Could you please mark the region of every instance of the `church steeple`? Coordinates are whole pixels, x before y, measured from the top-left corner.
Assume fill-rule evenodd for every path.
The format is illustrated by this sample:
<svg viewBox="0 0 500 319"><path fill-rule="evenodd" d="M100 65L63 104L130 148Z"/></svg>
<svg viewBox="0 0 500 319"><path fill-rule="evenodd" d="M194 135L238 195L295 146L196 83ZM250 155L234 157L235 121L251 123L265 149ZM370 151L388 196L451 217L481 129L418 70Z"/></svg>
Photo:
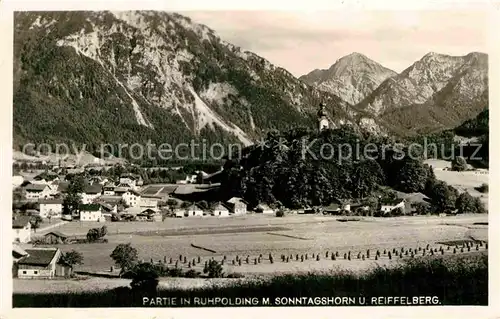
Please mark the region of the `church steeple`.
<svg viewBox="0 0 500 319"><path fill-rule="evenodd" d="M327 113L325 107L326 106L322 103L320 103L320 107L317 114L318 118L318 129L321 133L321 131L329 128L329 121L327 117Z"/></svg>

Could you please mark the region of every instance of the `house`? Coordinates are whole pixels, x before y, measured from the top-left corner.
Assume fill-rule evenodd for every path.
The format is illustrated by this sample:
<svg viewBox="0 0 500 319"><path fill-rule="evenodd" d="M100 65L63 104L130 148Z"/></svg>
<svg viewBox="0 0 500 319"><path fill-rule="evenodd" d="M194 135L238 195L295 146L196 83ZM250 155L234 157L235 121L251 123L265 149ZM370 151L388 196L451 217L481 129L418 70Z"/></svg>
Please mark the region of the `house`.
<svg viewBox="0 0 500 319"><path fill-rule="evenodd" d="M39 201L40 211L39 215L43 218L47 218L49 216L52 218L60 218L62 214L62 208L63 201L60 199L40 199Z"/></svg>
<svg viewBox="0 0 500 319"><path fill-rule="evenodd" d="M223 204L224 203L219 202L213 207L211 216L224 217L228 217L230 214L230 208Z"/></svg>
<svg viewBox="0 0 500 319"><path fill-rule="evenodd" d="M247 202L241 198L237 197L233 197L226 202L231 211L234 215L243 215L247 213L247 208L248 202Z"/></svg>
<svg viewBox="0 0 500 319"><path fill-rule="evenodd" d="M181 180L177 180L176 183L177 184L192 184L196 183L198 175L194 174L187 174L185 178Z"/></svg>
<svg viewBox="0 0 500 319"><path fill-rule="evenodd" d="M44 242L47 244L61 244L65 243L69 236L57 231L52 231L44 235Z"/></svg>
<svg viewBox="0 0 500 319"><path fill-rule="evenodd" d="M160 201L160 197L155 196L147 195L142 194L139 199L139 206L142 208L157 208L158 206L158 202Z"/></svg>
<svg viewBox="0 0 500 319"><path fill-rule="evenodd" d="M51 196L51 191L48 185L44 184L37 184L29 183L25 188L25 195L26 199L30 200L34 200L50 198Z"/></svg>
<svg viewBox="0 0 500 319"><path fill-rule="evenodd" d="M162 221L162 214L157 211L150 209L146 209L137 214L136 216L136 220L141 221Z"/></svg>
<svg viewBox="0 0 500 319"><path fill-rule="evenodd" d="M267 204L262 203L256 206L255 210L257 213L268 214L275 214L275 210L269 207Z"/></svg>
<svg viewBox="0 0 500 319"><path fill-rule="evenodd" d="M103 216L107 216L110 217L118 212L118 209L116 204L109 204L105 202L100 201L95 203L98 204L101 206L101 211Z"/></svg>
<svg viewBox="0 0 500 319"><path fill-rule="evenodd" d="M187 216L187 212L186 209L179 208L175 208L177 209L174 209L174 213L176 218L180 218L185 217Z"/></svg>
<svg viewBox="0 0 500 319"><path fill-rule="evenodd" d="M82 199L82 203L85 204L89 204L93 202L102 195L102 185L98 184L89 184L85 185L83 193L80 194Z"/></svg>
<svg viewBox="0 0 500 319"><path fill-rule="evenodd" d="M104 216L103 218L102 213L101 206L98 204L82 204L79 206L79 210L80 220L83 221L104 221Z"/></svg>
<svg viewBox="0 0 500 319"><path fill-rule="evenodd" d="M28 216L14 216L12 222L13 242L26 243L30 242L31 240L31 228L30 217Z"/></svg>
<svg viewBox="0 0 500 319"><path fill-rule="evenodd" d="M135 189L138 185L137 184L138 180L141 178L132 174L122 174L119 181L120 184L128 184L130 187Z"/></svg>
<svg viewBox="0 0 500 319"><path fill-rule="evenodd" d="M126 187L121 187L119 186L114 188L114 196L118 196L122 197L130 188Z"/></svg>
<svg viewBox="0 0 500 319"><path fill-rule="evenodd" d="M204 214L204 212L202 208L195 204L193 204L185 209L187 214L184 216L190 217L203 216Z"/></svg>
<svg viewBox="0 0 500 319"><path fill-rule="evenodd" d="M126 191L122 196L123 199L126 204L127 205L131 207L139 206L141 197L141 195L137 192L133 190L130 189Z"/></svg>
<svg viewBox="0 0 500 319"><path fill-rule="evenodd" d="M39 278L48 279L56 277L65 277L71 275L72 271L72 268L62 261L62 253L60 249L53 247L47 248L36 248L26 249L27 256L25 256L16 263L17 267L17 277L21 279L30 279Z"/></svg>
<svg viewBox="0 0 500 319"><path fill-rule="evenodd" d="M394 210L394 209L401 208L404 214L405 208L405 200L403 199L399 198L397 199L389 199L381 200L381 206L380 211L383 213L388 213Z"/></svg>
<svg viewBox="0 0 500 319"><path fill-rule="evenodd" d="M114 196L115 194L115 186L111 184L108 184L103 187L103 195L110 196Z"/></svg>

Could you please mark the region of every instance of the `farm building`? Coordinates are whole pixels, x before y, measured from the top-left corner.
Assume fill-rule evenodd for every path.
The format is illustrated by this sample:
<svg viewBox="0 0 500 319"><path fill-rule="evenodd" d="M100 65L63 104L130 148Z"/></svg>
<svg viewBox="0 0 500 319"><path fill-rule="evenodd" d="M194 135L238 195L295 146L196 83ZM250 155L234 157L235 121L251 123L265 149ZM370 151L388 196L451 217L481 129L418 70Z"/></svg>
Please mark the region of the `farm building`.
<svg viewBox="0 0 500 319"><path fill-rule="evenodd" d="M31 228L30 217L28 216L14 216L12 222L13 242L26 243L30 242L31 238Z"/></svg>
<svg viewBox="0 0 500 319"><path fill-rule="evenodd" d="M256 206L255 210L257 213L266 214L275 214L275 210L269 207L267 204L262 203Z"/></svg>
<svg viewBox="0 0 500 319"><path fill-rule="evenodd" d="M98 204L82 204L79 206L79 210L80 220L83 221L104 221L104 217L102 215L102 210L100 205Z"/></svg>
<svg viewBox="0 0 500 319"><path fill-rule="evenodd" d="M49 216L56 218L60 218L62 213L62 205L63 201L60 199L40 199L39 202L40 210L40 214L39 214L42 218L46 218Z"/></svg>
<svg viewBox="0 0 500 319"><path fill-rule="evenodd" d="M401 208L404 213L405 207L405 200L400 198L396 199L391 199L381 200L381 206L380 211L383 213L388 213L392 211L397 208Z"/></svg>
<svg viewBox="0 0 500 319"><path fill-rule="evenodd" d="M61 259L62 253L60 249L56 248L34 248L30 249L26 249L27 256L25 256L16 263L17 267L17 277L22 279L45 278L64 277L70 275L72 271L71 267L65 264Z"/></svg>
<svg viewBox="0 0 500 319"><path fill-rule="evenodd" d="M44 242L47 244L61 244L66 242L68 238L68 236L60 232L56 231L52 231L44 235Z"/></svg>
<svg viewBox="0 0 500 319"><path fill-rule="evenodd" d="M185 209L187 217L191 217L202 216L204 215L204 212L202 208L195 204L193 204Z"/></svg>
<svg viewBox="0 0 500 319"><path fill-rule="evenodd" d="M224 203L219 202L213 207L211 216L224 217L225 217L229 216L230 212L230 208L223 204Z"/></svg>
<svg viewBox="0 0 500 319"><path fill-rule="evenodd" d="M241 198L237 197L233 197L227 201L227 205L230 209L233 214L238 215L242 215L247 213L247 208L248 202L247 202Z"/></svg>

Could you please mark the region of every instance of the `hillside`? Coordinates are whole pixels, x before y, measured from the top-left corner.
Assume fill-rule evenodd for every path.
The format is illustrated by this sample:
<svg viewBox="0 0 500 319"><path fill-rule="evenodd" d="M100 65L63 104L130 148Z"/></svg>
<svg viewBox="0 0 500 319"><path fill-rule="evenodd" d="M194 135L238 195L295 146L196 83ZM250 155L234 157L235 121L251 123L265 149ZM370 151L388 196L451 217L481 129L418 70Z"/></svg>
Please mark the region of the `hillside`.
<svg viewBox="0 0 500 319"><path fill-rule="evenodd" d="M450 129L475 116L488 107L488 58L486 54L473 52L465 56L456 57L433 53L428 54L398 75L386 80L372 93L356 106L370 112L379 117L394 132L405 135L417 133L426 133L446 129Z"/></svg>
<svg viewBox="0 0 500 319"><path fill-rule="evenodd" d="M383 130L374 119L330 93L313 88L294 77L289 72L250 52L245 52L219 38L214 31L177 14L160 12L75 12L19 12L15 13L14 44L14 148L26 142L67 142L86 143L91 150L101 143L131 143L144 142L177 144L192 139L213 142L239 142L247 146L270 129L286 129L299 126L315 127L317 106L324 101L334 123L361 123L373 132Z"/></svg>
<svg viewBox="0 0 500 319"><path fill-rule="evenodd" d="M396 75L397 73L387 68L359 53L352 53L336 61L329 69L321 70L317 69L307 74L300 77L299 79L324 91L332 93L336 95L351 104L356 104L371 93L386 79Z"/></svg>

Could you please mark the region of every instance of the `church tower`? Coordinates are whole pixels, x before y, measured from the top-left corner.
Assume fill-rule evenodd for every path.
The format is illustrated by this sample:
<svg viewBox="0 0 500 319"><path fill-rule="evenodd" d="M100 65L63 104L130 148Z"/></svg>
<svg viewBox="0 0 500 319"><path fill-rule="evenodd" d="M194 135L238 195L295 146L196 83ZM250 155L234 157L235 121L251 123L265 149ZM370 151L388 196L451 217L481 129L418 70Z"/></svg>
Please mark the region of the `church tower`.
<svg viewBox="0 0 500 319"><path fill-rule="evenodd" d="M329 127L329 121L327 117L327 113L325 109L325 105L322 103L320 103L320 108L317 114L318 116L318 128L320 132L323 130L328 129Z"/></svg>

